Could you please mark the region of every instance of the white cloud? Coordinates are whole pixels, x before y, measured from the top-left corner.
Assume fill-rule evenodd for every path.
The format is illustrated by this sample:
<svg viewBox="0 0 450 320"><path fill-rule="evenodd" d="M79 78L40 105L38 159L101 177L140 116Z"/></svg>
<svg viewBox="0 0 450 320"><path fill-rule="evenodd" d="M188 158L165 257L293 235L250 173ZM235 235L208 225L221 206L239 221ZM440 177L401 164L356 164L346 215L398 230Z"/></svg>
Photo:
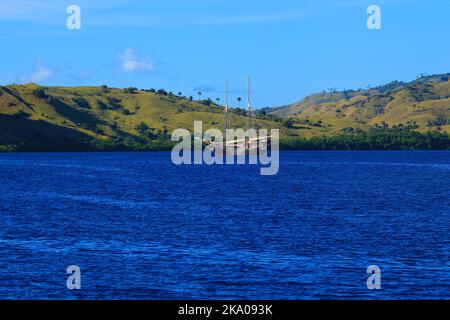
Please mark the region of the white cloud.
<svg viewBox="0 0 450 320"><path fill-rule="evenodd" d="M155 70L155 65L150 59L145 57L141 58L137 57L133 48L127 48L124 52L119 54L119 59L120 65L123 70L127 72L133 72L137 71L144 72L151 72Z"/></svg>
<svg viewBox="0 0 450 320"><path fill-rule="evenodd" d="M35 72L30 75L24 75L19 77L20 81L25 83L30 82L39 83L49 79L54 75L54 70L48 67L45 67L42 61L38 61L37 66Z"/></svg>

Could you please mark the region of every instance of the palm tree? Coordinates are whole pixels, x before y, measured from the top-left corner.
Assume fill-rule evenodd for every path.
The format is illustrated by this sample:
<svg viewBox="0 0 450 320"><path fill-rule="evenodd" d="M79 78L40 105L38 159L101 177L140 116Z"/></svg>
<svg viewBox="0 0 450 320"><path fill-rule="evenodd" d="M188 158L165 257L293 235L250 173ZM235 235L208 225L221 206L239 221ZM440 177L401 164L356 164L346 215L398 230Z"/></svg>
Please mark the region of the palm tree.
<svg viewBox="0 0 450 320"><path fill-rule="evenodd" d="M239 97L237 99L239 106L240 109L240 103L242 99L243 98Z"/></svg>
<svg viewBox="0 0 450 320"><path fill-rule="evenodd" d="M220 98L218 96L216 99L217 104L219 104L220 100Z"/></svg>
<svg viewBox="0 0 450 320"><path fill-rule="evenodd" d="M199 97L200 98L198 99L199 101L202 94L202 92L200 91L197 93Z"/></svg>

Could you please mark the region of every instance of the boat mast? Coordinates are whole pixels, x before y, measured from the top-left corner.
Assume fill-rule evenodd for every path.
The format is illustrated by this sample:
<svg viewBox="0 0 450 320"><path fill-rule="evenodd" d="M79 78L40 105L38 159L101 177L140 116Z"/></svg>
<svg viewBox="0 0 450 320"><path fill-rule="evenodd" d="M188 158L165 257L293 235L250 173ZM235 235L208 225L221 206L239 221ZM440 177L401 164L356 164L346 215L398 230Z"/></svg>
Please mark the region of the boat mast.
<svg viewBox="0 0 450 320"><path fill-rule="evenodd" d="M224 123L225 135L228 125L228 79L226 82L226 95L225 102L226 100L225 107L225 119Z"/></svg>
<svg viewBox="0 0 450 320"><path fill-rule="evenodd" d="M247 120L247 129L251 128L250 127L251 108L250 97L250 77L248 77L248 112L247 117L248 115Z"/></svg>

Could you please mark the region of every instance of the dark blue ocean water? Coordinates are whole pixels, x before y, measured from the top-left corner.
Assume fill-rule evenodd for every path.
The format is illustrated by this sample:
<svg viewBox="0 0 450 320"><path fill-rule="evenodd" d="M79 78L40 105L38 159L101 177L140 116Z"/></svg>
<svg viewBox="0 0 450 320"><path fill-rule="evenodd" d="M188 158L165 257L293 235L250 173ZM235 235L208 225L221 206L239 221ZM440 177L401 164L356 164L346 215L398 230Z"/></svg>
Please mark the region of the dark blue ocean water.
<svg viewBox="0 0 450 320"><path fill-rule="evenodd" d="M258 166L195 165L175 166L170 162L170 153L156 153L66 153L0 154L0 298L117 299L240 299L373 299L450 298L450 152L282 152L279 175L261 177ZM82 290L66 289L66 267L74 264L80 266ZM381 290L368 290L366 269L371 263L381 267Z"/></svg>

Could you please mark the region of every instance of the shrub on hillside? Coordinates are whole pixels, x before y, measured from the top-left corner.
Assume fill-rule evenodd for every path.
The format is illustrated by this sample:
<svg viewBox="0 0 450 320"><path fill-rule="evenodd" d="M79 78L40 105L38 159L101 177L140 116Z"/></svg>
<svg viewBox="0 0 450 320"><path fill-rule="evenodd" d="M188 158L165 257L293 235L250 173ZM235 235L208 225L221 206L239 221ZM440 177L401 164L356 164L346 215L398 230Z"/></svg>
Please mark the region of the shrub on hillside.
<svg viewBox="0 0 450 320"><path fill-rule="evenodd" d="M284 127L288 128L292 128L294 125L295 121L291 118L286 118L288 119L285 119L282 123Z"/></svg>
<svg viewBox="0 0 450 320"><path fill-rule="evenodd" d="M109 97L107 98L110 109L115 110L123 108L122 103L121 105L121 100L113 97Z"/></svg>
<svg viewBox="0 0 450 320"><path fill-rule="evenodd" d="M108 106L103 102L99 100L96 100L96 103L97 105L100 110L104 110L108 109Z"/></svg>
<svg viewBox="0 0 450 320"><path fill-rule="evenodd" d="M150 128L146 123L142 122L140 123L136 126L136 130L142 135L144 135Z"/></svg>
<svg viewBox="0 0 450 320"><path fill-rule="evenodd" d="M125 88L123 89L124 93L127 93L132 94L136 93L138 89L134 87L127 87L129 88Z"/></svg>
<svg viewBox="0 0 450 320"><path fill-rule="evenodd" d="M32 91L32 93L35 97L43 99L47 97L47 95L43 89L41 88L37 88Z"/></svg>
<svg viewBox="0 0 450 320"><path fill-rule="evenodd" d="M108 93L109 91L109 89L107 85L102 85L101 88L102 93Z"/></svg>
<svg viewBox="0 0 450 320"><path fill-rule="evenodd" d="M72 99L74 100L74 101L80 108L89 109L91 108L90 105L88 101L81 97L79 98Z"/></svg>

